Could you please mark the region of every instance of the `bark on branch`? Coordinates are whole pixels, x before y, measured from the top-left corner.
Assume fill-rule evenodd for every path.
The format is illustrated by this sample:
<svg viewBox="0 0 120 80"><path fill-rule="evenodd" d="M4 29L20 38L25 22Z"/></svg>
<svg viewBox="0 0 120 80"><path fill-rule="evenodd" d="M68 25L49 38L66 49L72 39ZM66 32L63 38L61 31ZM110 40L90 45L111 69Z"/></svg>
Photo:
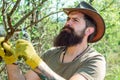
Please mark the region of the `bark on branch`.
<svg viewBox="0 0 120 80"><path fill-rule="evenodd" d="M99 11L104 11L105 9L110 7L114 2L114 0L112 0L109 5L105 7L101 10Z"/></svg>
<svg viewBox="0 0 120 80"><path fill-rule="evenodd" d="M7 25L5 13L5 10L6 6L5 8L6 2L3 0L2 13L4 26L6 31L7 31Z"/></svg>
<svg viewBox="0 0 120 80"><path fill-rule="evenodd" d="M7 67L4 65L3 65L0 70L0 74L5 68Z"/></svg>
<svg viewBox="0 0 120 80"><path fill-rule="evenodd" d="M26 29L38 23L49 16L57 13L61 12L63 11L56 11L58 12L53 12L45 16L39 20L35 22L34 22L26 27L25 29Z"/></svg>
<svg viewBox="0 0 120 80"><path fill-rule="evenodd" d="M12 9L8 15L8 16L12 16L12 15L18 6L21 0L17 0L17 1Z"/></svg>
<svg viewBox="0 0 120 80"><path fill-rule="evenodd" d="M42 4L46 1L48 0L43 0L38 6L34 8L28 13L19 20L13 27L15 27L15 31L18 27L18 26L22 24L26 19L27 18L40 6L42 6Z"/></svg>

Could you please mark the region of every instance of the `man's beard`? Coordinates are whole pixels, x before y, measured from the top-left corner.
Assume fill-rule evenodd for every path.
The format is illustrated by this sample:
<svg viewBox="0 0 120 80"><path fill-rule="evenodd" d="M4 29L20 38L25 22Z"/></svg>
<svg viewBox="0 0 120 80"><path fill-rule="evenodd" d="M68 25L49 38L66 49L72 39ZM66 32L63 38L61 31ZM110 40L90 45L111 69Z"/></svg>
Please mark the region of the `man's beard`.
<svg viewBox="0 0 120 80"><path fill-rule="evenodd" d="M55 39L54 42L54 46L57 46L55 47L60 46L64 46L68 47L76 45L82 42L84 36L85 28L81 33L81 35L77 35L73 29L68 25L68 26L63 27L63 28L60 33ZM67 29L67 30L66 31L66 29Z"/></svg>

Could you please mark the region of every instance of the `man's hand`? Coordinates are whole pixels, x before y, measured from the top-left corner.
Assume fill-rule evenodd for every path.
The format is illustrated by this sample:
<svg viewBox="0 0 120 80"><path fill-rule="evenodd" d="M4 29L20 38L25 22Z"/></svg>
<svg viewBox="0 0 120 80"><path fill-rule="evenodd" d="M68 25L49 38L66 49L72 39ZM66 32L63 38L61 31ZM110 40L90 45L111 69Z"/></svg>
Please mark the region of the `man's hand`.
<svg viewBox="0 0 120 80"><path fill-rule="evenodd" d="M21 39L19 39L16 44L16 46L15 53L16 53L18 57L23 57L26 63L27 64L33 69L34 69L39 65L42 60L37 54L35 50L34 49L34 48L31 43L25 40Z"/></svg>
<svg viewBox="0 0 120 80"><path fill-rule="evenodd" d="M4 42L3 43L4 39L3 37L0 37L0 55L5 62L7 64L11 64L17 61L17 59L14 53L14 51L11 47L11 46L8 42Z"/></svg>
<svg viewBox="0 0 120 80"><path fill-rule="evenodd" d="M3 58L5 54L4 51L3 47L2 46L2 42L4 41L4 37L0 37L0 58L2 58ZM2 60L3 59L1 59L1 60Z"/></svg>

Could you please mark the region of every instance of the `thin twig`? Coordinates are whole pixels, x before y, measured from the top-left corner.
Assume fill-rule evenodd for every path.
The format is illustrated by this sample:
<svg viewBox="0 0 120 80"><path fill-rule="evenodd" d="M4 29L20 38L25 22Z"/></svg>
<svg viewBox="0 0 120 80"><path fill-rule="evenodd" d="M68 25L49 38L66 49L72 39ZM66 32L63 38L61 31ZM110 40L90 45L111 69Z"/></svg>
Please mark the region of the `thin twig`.
<svg viewBox="0 0 120 80"><path fill-rule="evenodd" d="M5 19L6 15L5 17L5 4L6 4L4 0L3 0L2 13L4 26L6 31L7 31L7 23Z"/></svg>
<svg viewBox="0 0 120 80"><path fill-rule="evenodd" d="M14 34L15 30L12 25L11 18L11 16L18 6L18 5L20 2L20 0L17 0L16 4L14 6L10 12L10 13L7 14L7 20L8 26L10 30L11 31L7 30L7 34L5 38L4 42L8 41L9 38Z"/></svg>
<svg viewBox="0 0 120 80"><path fill-rule="evenodd" d="M58 12L53 12L45 16L39 20L35 22L33 22L33 23L29 25L25 28L23 29L26 29L38 23L49 16L57 13L61 12L63 11L56 11Z"/></svg>
<svg viewBox="0 0 120 80"><path fill-rule="evenodd" d="M7 16L7 20L9 28L10 28L10 32L8 31L7 30L7 34L5 38L4 42L8 41L9 38L14 34L15 30L12 25L11 22L11 17L9 16Z"/></svg>
<svg viewBox="0 0 120 80"><path fill-rule="evenodd" d="M110 7L114 2L114 0L112 0L109 5L105 7L101 10L99 11L104 11L105 9Z"/></svg>
<svg viewBox="0 0 120 80"><path fill-rule="evenodd" d="M5 9L6 9L5 6L6 4L4 0L3 0L3 4L2 11L3 20L6 32L7 32L7 34L5 38L4 42L8 41L9 38L13 35L14 31L14 29L11 23L11 16L16 8L17 7L16 3L15 5L9 14L6 15L5 12L6 14ZM10 32L8 29L9 26ZM16 2L17 4L19 3L17 2ZM7 18L7 22L6 20Z"/></svg>
<svg viewBox="0 0 120 80"><path fill-rule="evenodd" d="M7 67L5 65L0 69L0 73Z"/></svg>
<svg viewBox="0 0 120 80"><path fill-rule="evenodd" d="M17 1L12 9L8 15L9 16L11 16L14 12L18 6L21 0L17 0Z"/></svg>
<svg viewBox="0 0 120 80"><path fill-rule="evenodd" d="M40 6L46 1L48 0L43 0L38 6L34 8L28 13L19 20L13 27L15 27L15 31L18 27L18 26L22 24L26 19L27 18Z"/></svg>

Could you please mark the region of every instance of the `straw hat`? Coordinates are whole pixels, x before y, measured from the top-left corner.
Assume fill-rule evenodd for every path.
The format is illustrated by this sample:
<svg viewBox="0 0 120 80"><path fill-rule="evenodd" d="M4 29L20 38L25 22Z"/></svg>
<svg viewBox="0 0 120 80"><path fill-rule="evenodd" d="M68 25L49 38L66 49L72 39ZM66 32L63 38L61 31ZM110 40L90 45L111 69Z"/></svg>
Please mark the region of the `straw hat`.
<svg viewBox="0 0 120 80"><path fill-rule="evenodd" d="M103 19L97 11L89 4L83 1L75 8L63 8L63 10L68 16L70 12L75 11L79 11L87 15L93 19L96 23L96 34L91 41L88 42L91 43L96 42L102 38L105 32L105 24Z"/></svg>

